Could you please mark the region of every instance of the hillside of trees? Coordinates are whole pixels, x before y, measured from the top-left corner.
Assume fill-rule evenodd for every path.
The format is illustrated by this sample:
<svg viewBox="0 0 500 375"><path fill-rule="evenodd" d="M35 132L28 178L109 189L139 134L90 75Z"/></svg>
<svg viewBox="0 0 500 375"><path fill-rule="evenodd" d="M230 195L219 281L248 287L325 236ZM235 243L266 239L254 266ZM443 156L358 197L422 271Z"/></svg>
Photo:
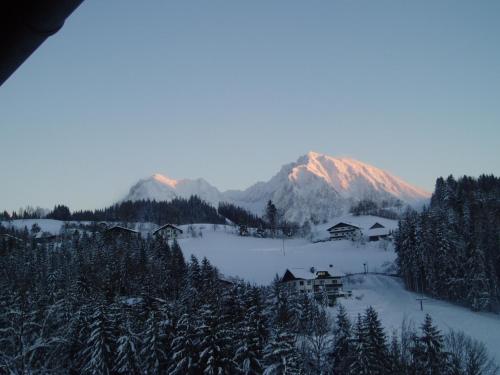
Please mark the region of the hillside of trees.
<svg viewBox="0 0 500 375"><path fill-rule="evenodd" d="M180 225L184 224L199 223L206 223L223 224L225 221L223 217L219 215L214 207L196 196L191 196L189 199L177 198L171 201L162 201L158 202L153 200L125 201L117 203L109 207L102 209L78 211L70 212L69 208L63 205L57 206L45 217L58 220L91 221L135 222L152 222L157 224L172 223Z"/></svg>
<svg viewBox="0 0 500 375"><path fill-rule="evenodd" d="M385 200L381 202L377 202L369 199L363 199L358 202L352 205L349 211L355 216L366 215L370 215L377 216L393 220L396 220L400 218L400 213L404 205L403 202L397 199L390 200Z"/></svg>
<svg viewBox="0 0 500 375"><path fill-rule="evenodd" d="M266 287L253 286L238 280L228 283L207 259L199 260L194 257L186 261L178 243L169 244L150 237L122 236L101 238L98 232L67 232L58 243L36 245L26 232L9 231L0 226L0 233L9 234L0 238L0 373L13 374L253 374L453 374L494 374L498 373L483 344L458 333L442 334L428 316L419 330L405 324L400 334L389 337L382 327L377 312L370 307L353 322L341 306L336 317L331 317L325 304L307 295L296 295L277 281Z"/></svg>
<svg viewBox="0 0 500 375"><path fill-rule="evenodd" d="M494 176L484 175L478 178L462 177L457 180L451 176L446 179L441 178L437 179L435 189L429 206L420 213L408 211L399 223L399 229L395 237L395 249L398 255L397 260L401 274L407 287L411 290L427 293L433 296L465 304L475 310L499 310L500 288L500 179Z"/></svg>
<svg viewBox="0 0 500 375"><path fill-rule="evenodd" d="M264 220L256 215L253 214L247 210L240 207L226 202L221 202L218 206L218 214L228 219L232 222L238 225L244 225L248 227L257 228L263 228L267 226Z"/></svg>

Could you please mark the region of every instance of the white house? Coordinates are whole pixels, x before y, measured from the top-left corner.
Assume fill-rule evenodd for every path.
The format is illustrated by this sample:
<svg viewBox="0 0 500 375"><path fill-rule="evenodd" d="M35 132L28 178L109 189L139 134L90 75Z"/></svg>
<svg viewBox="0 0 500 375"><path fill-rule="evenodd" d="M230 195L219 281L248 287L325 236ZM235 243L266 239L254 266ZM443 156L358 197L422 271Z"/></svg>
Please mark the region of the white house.
<svg viewBox="0 0 500 375"><path fill-rule="evenodd" d="M339 223L327 229L330 234L330 240L334 240L349 239L354 238L361 235L361 228L358 227L352 224L345 223L340 221Z"/></svg>
<svg viewBox="0 0 500 375"><path fill-rule="evenodd" d="M311 294L320 299L325 293L327 296L330 304L333 304L336 298L346 295L345 294L342 289L343 285L342 280L342 275L334 274L332 270L316 270L313 266L310 270L298 269L287 269L280 280L280 282L284 284L297 293L306 293Z"/></svg>
<svg viewBox="0 0 500 375"><path fill-rule="evenodd" d="M153 232L153 235L158 236L160 236L166 240L170 240L177 239L183 232L181 229L171 224L165 224Z"/></svg>
<svg viewBox="0 0 500 375"><path fill-rule="evenodd" d="M381 224L377 222L376 223L372 225L369 229L367 234L369 242L370 241L378 241L382 239L388 239L390 236L390 231Z"/></svg>

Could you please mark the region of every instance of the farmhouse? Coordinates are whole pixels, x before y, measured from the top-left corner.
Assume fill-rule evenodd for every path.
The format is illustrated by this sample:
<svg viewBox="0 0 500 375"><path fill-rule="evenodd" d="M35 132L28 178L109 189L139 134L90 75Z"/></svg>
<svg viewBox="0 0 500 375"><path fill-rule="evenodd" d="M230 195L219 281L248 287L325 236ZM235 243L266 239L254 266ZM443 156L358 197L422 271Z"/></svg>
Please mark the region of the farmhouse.
<svg viewBox="0 0 500 375"><path fill-rule="evenodd" d="M317 270L313 267L307 271L303 269L287 269L281 279L280 282L289 287L289 288L297 293L308 293L313 295L318 299L325 295L328 297L329 304L332 305L337 298L346 295L342 290L342 276L338 275L326 270Z"/></svg>
<svg viewBox="0 0 500 375"><path fill-rule="evenodd" d="M104 231L104 235L109 238L113 237L130 236L139 234L139 232L134 230L130 229L120 226L114 226L110 228L109 228Z"/></svg>
<svg viewBox="0 0 500 375"><path fill-rule="evenodd" d="M354 225L342 222L339 223L327 229L330 234L330 240L334 240L349 239L354 238L361 235L361 228Z"/></svg>
<svg viewBox="0 0 500 375"><path fill-rule="evenodd" d="M368 240L371 241L378 241L382 239L388 239L390 235L390 231L381 224L377 222L376 223L372 225L369 229L367 234L368 236Z"/></svg>
<svg viewBox="0 0 500 375"><path fill-rule="evenodd" d="M157 236L161 236L163 239L168 240L173 240L178 238L183 232L181 229L171 224L165 224L153 232L153 235Z"/></svg>

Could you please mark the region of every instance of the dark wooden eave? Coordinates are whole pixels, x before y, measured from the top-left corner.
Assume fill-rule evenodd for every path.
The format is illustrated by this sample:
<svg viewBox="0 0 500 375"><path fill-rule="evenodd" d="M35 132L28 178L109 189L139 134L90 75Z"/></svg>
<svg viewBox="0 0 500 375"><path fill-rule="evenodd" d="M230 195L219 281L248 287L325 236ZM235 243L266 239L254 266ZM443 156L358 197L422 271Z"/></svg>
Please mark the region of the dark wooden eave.
<svg viewBox="0 0 500 375"><path fill-rule="evenodd" d="M333 229L340 228L344 228L360 229L360 228L354 225L342 222L341 222L327 229L327 231L329 231Z"/></svg>
<svg viewBox="0 0 500 375"><path fill-rule="evenodd" d="M120 226L113 226L113 227L106 229L105 232L106 234L117 233L122 233L137 234L140 232L131 229Z"/></svg>

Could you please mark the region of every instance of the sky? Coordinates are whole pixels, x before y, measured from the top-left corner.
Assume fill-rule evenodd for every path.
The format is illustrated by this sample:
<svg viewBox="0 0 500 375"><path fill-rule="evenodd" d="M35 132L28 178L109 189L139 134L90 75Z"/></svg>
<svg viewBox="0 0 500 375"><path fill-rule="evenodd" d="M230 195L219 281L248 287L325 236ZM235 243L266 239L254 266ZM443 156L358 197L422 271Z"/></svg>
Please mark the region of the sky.
<svg viewBox="0 0 500 375"><path fill-rule="evenodd" d="M269 179L279 168L312 150L330 155L352 157L388 171L417 186L432 191L437 176L492 173L500 176L500 1L395 1L317 0L187 1L87 0L70 16L62 30L44 43L0 89L0 209L12 210L27 205L49 207L62 202L75 209L104 207L123 197L134 182L158 172L173 178L204 178L221 190L247 187L257 181Z"/></svg>

